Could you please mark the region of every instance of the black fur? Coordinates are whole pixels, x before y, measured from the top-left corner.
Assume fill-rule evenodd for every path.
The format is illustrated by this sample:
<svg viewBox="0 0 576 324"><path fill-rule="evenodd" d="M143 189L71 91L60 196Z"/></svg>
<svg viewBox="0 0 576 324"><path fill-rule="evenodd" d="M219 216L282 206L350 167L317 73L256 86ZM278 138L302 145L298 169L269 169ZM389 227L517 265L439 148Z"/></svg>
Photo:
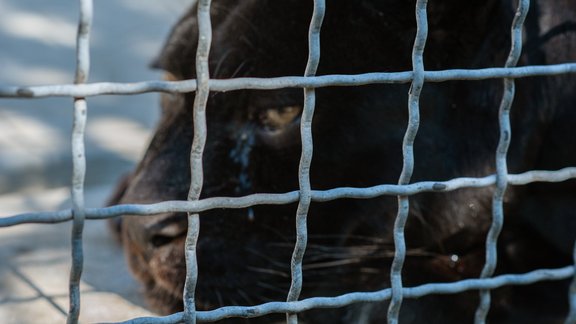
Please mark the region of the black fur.
<svg viewBox="0 0 576 324"><path fill-rule="evenodd" d="M303 100L301 88L269 91L235 91L211 94L208 104L208 138L204 158L205 179L202 197L237 196L261 192L284 192L296 190L300 145L297 115ZM310 177L314 190L344 186L361 187L397 182L402 165L401 142L406 128L408 84L318 88L313 128L315 145ZM295 238L294 221L295 205L283 206L258 206L242 210L215 210L201 214L201 231L198 248L199 276L197 295L200 309L231 304L256 304L271 300L284 300L289 286L289 264ZM393 256L392 229L397 207L395 196L364 200L345 199L326 203L313 203L309 215L309 246L305 258L303 297L330 296L353 291L371 291L389 287L388 271ZM502 94L502 80L425 83L421 98L421 123L414 150L416 163L412 182L484 176L495 173L495 152L498 139L498 109ZM211 78L272 77L303 74L307 56L307 32L313 1L281 0L214 1L212 6L213 40L210 59ZM484 261L484 240L490 224L492 187L413 195L406 233L408 253L403 275L405 286L478 277ZM318 75L411 70L411 53L415 32L414 1L400 0L329 0L321 36L321 56ZM505 198L506 220L500 243L499 272L524 272L532 269L569 264L576 231L576 181L559 184L536 184L509 188ZM508 158L509 172L517 173L535 169L555 169L576 165L575 76L519 78L512 113L512 141ZM510 30L515 0L446 0L429 2L429 35L425 51L426 70L496 67L503 66L510 48ZM121 236L131 268L144 285L152 306L163 313L180 310L184 275L183 244L186 231L185 214L145 217L124 216ZM164 95L162 120L146 154L118 203L146 203L186 198L190 178L189 155L192 138L192 94ZM576 61L576 2L567 0L534 1L526 26L526 49L520 65L550 64ZM523 288L501 288L494 293L492 319L496 322L542 322L566 314L566 282ZM405 323L470 323L477 303L477 291L453 296L432 296L404 302L401 318ZM154 67L164 69L177 79L195 79L196 23L194 10L189 11L175 27ZM384 321L386 304L355 305L341 310L316 310L301 315L309 323Z"/></svg>

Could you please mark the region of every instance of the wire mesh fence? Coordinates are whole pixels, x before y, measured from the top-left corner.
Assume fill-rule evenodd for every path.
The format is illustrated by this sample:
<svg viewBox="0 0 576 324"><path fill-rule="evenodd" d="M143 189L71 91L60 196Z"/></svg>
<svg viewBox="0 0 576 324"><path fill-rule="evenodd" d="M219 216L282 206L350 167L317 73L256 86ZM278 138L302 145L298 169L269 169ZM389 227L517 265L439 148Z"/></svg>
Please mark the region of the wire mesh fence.
<svg viewBox="0 0 576 324"><path fill-rule="evenodd" d="M576 63L515 67L521 54L523 25L530 6L529 0L519 0L512 28L512 45L504 67L434 71L426 71L423 60L428 31L427 0L417 0L416 9L417 31L412 54L412 71L347 75L315 75L320 59L321 26L326 8L325 0L314 0L314 10L309 28L309 49L307 66L302 77L211 79L208 64L212 33L210 17L211 0L197 0L199 42L196 57L197 79L181 81L150 81L127 84L117 83L87 83L90 66L90 32L93 12L91 0L80 0L81 8L77 40L77 67L74 85L0 87L0 98L35 98L61 96L74 98L74 126L72 134L72 150L73 170L72 191L73 209L22 214L0 218L0 228L29 223L52 223L72 221L72 267L70 277L68 323L77 323L81 308L79 287L83 266L82 237L84 220L89 219L106 219L122 215L150 215L173 212L188 212L188 228L186 242L186 277L183 312L163 317L131 319L128 323L144 323L209 322L231 317L257 317L274 313L287 313L287 323L298 323L298 313L315 308L336 308L360 302L390 301L387 318L390 323L397 323L403 299L420 297L432 294L453 294L470 290L480 290L480 300L475 319L476 323L484 323L490 308L490 290L509 285L527 285L546 280L562 280L574 276L574 267L536 270L528 273L493 276L497 261L496 246L504 218L504 197L507 187L539 182L559 182L576 178L576 166L553 171L531 171L520 174L508 174L506 158L510 139L510 110L514 99L515 79L533 76L546 76L576 73ZM88 105L85 97L115 94L130 95L149 92L195 93L194 112L194 139L191 152L191 184L187 201L168 201L152 204L125 204L102 208L85 208L83 199L85 171L84 136ZM242 89L279 89L284 88L304 88L304 106L301 121L302 150L299 171L299 191L276 194L259 193L240 197L216 197L200 199L203 183L202 157L206 140L206 106L209 93ZM243 208L263 204L287 204L296 202L298 206L296 217L297 238L292 256L291 269L291 285L286 300L245 307L227 306L210 311L197 311L195 304L195 290L198 274L196 248L199 232L200 212L218 208ZM311 187L309 170L312 158L313 119L315 104L315 88L332 86L353 86L380 84L411 83L408 106L409 120L403 143L403 168L398 184L385 184L364 188L335 188L327 190L315 190ZM386 195L398 197L398 212L394 228L395 255L390 271L390 288L374 292L353 292L335 297L315 297L299 300L303 286L302 265L307 242L307 215L311 202L324 202L343 198L366 199ZM480 178L457 178L445 181L410 182L415 162L413 148L419 127L419 103L421 90L426 83L456 80L481 80L502 78L504 90L499 112L500 139L496 153L496 174ZM486 261L480 278L463 280L451 283L430 283L414 287L404 287L401 274L406 254L404 227L410 211L410 196L425 192L448 192L463 188L481 188L494 186L492 224L486 240ZM570 291L570 313L566 323L576 323L576 283L572 283Z"/></svg>

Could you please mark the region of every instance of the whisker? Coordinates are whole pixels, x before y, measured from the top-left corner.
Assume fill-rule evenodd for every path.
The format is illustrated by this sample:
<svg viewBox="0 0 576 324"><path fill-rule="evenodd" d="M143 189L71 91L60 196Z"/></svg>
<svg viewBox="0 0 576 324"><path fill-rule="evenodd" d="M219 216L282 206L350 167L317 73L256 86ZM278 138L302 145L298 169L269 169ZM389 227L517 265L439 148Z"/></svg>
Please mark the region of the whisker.
<svg viewBox="0 0 576 324"><path fill-rule="evenodd" d="M284 233L280 231L276 228L272 226L265 224L261 224L261 228L269 232L274 234L283 241L285 242L294 241L296 237L295 236L287 237Z"/></svg>
<svg viewBox="0 0 576 324"><path fill-rule="evenodd" d="M222 66L222 65L233 51L232 47L231 49L230 47L225 53L221 55L217 64L214 70L213 75L214 78L220 77L220 73Z"/></svg>
<svg viewBox="0 0 576 324"><path fill-rule="evenodd" d="M246 60L242 62L241 62L235 70L231 75L230 78L234 78L239 74L242 69L246 64L248 61Z"/></svg>
<svg viewBox="0 0 576 324"><path fill-rule="evenodd" d="M256 285L262 288L267 289L271 291L283 294L287 294L288 291L274 286L264 282L257 282Z"/></svg>
<svg viewBox="0 0 576 324"><path fill-rule="evenodd" d="M314 263L310 264L306 264L302 266L303 270L309 270L327 268L340 266L345 265L360 263L366 260L359 258L354 258L352 259L348 259L332 261Z"/></svg>
<svg viewBox="0 0 576 324"><path fill-rule="evenodd" d="M363 267L359 269L359 272L363 274L381 274L383 270L384 269L377 268L373 268ZM389 271L388 267L387 269L386 267L385 271Z"/></svg>
<svg viewBox="0 0 576 324"><path fill-rule="evenodd" d="M218 300L218 306L222 306L225 305L221 292L217 290L215 290L215 293Z"/></svg>
<svg viewBox="0 0 576 324"><path fill-rule="evenodd" d="M248 296L248 294L241 289L237 289L237 293L249 304L247 305L255 305L254 301Z"/></svg>
<svg viewBox="0 0 576 324"><path fill-rule="evenodd" d="M291 276L286 273L278 270L264 268L249 266L247 266L247 269L255 272L272 275L277 276L284 278L288 278Z"/></svg>
<svg viewBox="0 0 576 324"><path fill-rule="evenodd" d="M245 248L246 251L251 253L255 255L260 257L269 262L273 265L279 268L285 268L289 265L287 263L283 263L279 261L272 259L268 256L264 254L259 251L252 248Z"/></svg>
<svg viewBox="0 0 576 324"><path fill-rule="evenodd" d="M344 238L348 240L354 239L360 241L362 241L370 243L383 245L388 244L392 246L393 242L387 242L384 238L376 236L351 235L333 234L310 234L309 237L311 239L340 239Z"/></svg>

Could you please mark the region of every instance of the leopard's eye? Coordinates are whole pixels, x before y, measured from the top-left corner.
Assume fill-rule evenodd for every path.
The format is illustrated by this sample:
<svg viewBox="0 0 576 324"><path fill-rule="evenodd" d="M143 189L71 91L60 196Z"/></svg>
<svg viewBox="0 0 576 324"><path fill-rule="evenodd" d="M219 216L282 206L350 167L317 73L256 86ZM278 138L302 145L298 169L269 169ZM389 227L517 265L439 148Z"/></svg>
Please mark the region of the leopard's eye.
<svg viewBox="0 0 576 324"><path fill-rule="evenodd" d="M302 110L302 106L298 105L287 106L267 109L260 111L257 117L258 129L258 138L265 144L277 147L281 147L295 143L299 140L298 132Z"/></svg>
<svg viewBox="0 0 576 324"><path fill-rule="evenodd" d="M279 108L273 108L262 111L259 115L259 124L261 125L262 129L271 132L281 131L285 128L299 120L302 111L302 107L294 105L292 106L287 106Z"/></svg>

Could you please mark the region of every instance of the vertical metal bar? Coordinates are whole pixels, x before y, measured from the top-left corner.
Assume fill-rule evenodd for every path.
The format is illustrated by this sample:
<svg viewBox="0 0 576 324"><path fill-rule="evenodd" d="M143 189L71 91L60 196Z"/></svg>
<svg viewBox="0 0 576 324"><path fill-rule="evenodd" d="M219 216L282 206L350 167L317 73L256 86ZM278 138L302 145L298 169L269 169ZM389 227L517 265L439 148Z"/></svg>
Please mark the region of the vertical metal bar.
<svg viewBox="0 0 576 324"><path fill-rule="evenodd" d="M427 0L418 0L416 4L416 12L417 30L412 53L413 78L409 94L408 106L409 110L408 125L403 141L403 168L398 183L402 185L409 183L414 169L414 159L413 144L418 131L420 119L419 112L419 104L420 94L424 84L424 70L423 55L428 33L427 10ZM409 200L408 196L398 196L398 211L394 226L395 257L392 263L390 275L392 294L388 312L388 323L398 323L400 309L403 298L402 290L403 286L401 274L406 254L406 247L404 235L404 230L409 212Z"/></svg>
<svg viewBox="0 0 576 324"><path fill-rule="evenodd" d="M208 60L212 36L212 29L210 15L210 10L211 0L199 0L197 3L198 34L198 45L196 55L196 70L198 87L195 96L193 111L193 120L194 134L190 157L191 177L191 182L188 196L188 200L198 200L200 196L203 184L203 169L202 158L207 136L206 115L206 107L210 90L209 89L209 65ZM184 287L184 319L186 323L196 323L195 297L195 291L198 274L198 269L196 249L200 228L200 223L199 214L188 213L188 227L187 236L185 244L185 255L187 271L186 279Z"/></svg>
<svg viewBox="0 0 576 324"><path fill-rule="evenodd" d="M574 246L573 255L574 268L575 270L574 275L569 290L569 300L570 310L567 318L566 319L565 324L576 324L576 245Z"/></svg>
<svg viewBox="0 0 576 324"><path fill-rule="evenodd" d="M80 283L83 266L83 242L82 238L85 216L84 191L84 184L86 169L84 137L87 114L87 105L84 98L75 98L74 103L74 116L72 136L72 154L73 164L72 187L73 217L71 246L72 244L72 264L69 283L69 309L67 321L69 324L78 322L80 311ZM75 82L77 84L85 83L89 75L90 61L89 49L90 45L90 31L92 22L93 8L92 0L80 0L80 15L77 36L77 48Z"/></svg>
<svg viewBox="0 0 576 324"><path fill-rule="evenodd" d="M297 301L301 292L303 282L302 267L302 263L306 248L307 242L307 216L311 200L310 168L313 154L312 122L314 113L316 96L314 88L304 88L304 104L300 127L302 146L302 152L299 167L299 203L296 216L296 224L297 238L291 261L291 286L287 297L287 301ZM309 28L309 49L307 65L305 71L305 77L315 76L320 58L320 33L325 11L325 0L314 0L314 8ZM298 319L297 314L287 314L287 323L297 323Z"/></svg>
<svg viewBox="0 0 576 324"><path fill-rule="evenodd" d="M508 183L507 154L511 138L510 113L515 93L515 80L510 78L504 78L504 91L501 103L499 109L499 115L500 137L496 153L496 186L492 201L493 213L492 223L486 239L486 261L481 274L481 278L487 278L492 276L495 270L497 263L497 241L503 225L504 215L503 202ZM528 12L530 4L530 0L519 0L518 7L512 24L511 33L511 49L504 67L514 67L517 63L520 57L522 50L522 34L523 24ZM475 324L486 323L486 318L490 308L491 297L489 289L480 290L480 302L475 315Z"/></svg>

